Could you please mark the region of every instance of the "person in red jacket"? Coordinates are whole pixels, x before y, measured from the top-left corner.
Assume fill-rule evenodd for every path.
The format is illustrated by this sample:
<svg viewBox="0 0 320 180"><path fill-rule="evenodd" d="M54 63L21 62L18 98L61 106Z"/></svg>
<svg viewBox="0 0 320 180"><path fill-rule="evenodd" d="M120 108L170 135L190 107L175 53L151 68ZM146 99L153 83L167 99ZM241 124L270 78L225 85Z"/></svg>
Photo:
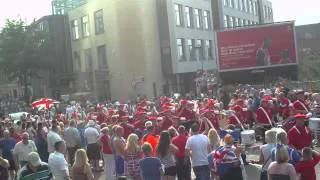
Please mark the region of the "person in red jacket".
<svg viewBox="0 0 320 180"><path fill-rule="evenodd" d="M285 96L284 92L281 92L279 95L279 103L280 107L279 108L279 112L280 116L284 119L288 118L290 115L290 109L289 105L290 103L288 98L286 97Z"/></svg>
<svg viewBox="0 0 320 180"><path fill-rule="evenodd" d="M296 93L297 99L293 104L294 110L295 108L295 113L297 114L299 113L306 114L308 113L310 109L306 103L305 100L304 91L302 90L298 90Z"/></svg>
<svg viewBox="0 0 320 180"><path fill-rule="evenodd" d="M272 111L269 105L269 100L267 99L262 99L262 106L257 109L256 113L257 117L256 116L257 122L258 124L264 126L272 126L273 123L272 118Z"/></svg>
<svg viewBox="0 0 320 180"><path fill-rule="evenodd" d="M296 171L299 176L300 174L300 180L316 180L316 174L315 167L320 161L320 153L311 149L312 148L303 148L302 153L302 161L298 162L295 166Z"/></svg>
<svg viewBox="0 0 320 180"><path fill-rule="evenodd" d="M289 130L288 135L288 144L291 145L297 149L297 150L301 150L305 147L311 147L312 143L312 136L311 131L304 123L307 118L307 116L303 114L298 114L294 116L296 123L296 125Z"/></svg>

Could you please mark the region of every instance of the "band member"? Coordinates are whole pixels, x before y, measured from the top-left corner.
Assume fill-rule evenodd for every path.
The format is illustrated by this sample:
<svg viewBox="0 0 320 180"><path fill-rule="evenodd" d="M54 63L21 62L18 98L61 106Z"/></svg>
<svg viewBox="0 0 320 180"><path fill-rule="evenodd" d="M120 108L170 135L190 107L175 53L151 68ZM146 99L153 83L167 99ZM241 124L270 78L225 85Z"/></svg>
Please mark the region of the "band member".
<svg viewBox="0 0 320 180"><path fill-rule="evenodd" d="M310 110L308 106L305 101L304 91L302 90L298 90L296 93L297 99L293 104L294 110L295 108L295 113L297 114L301 113L302 114L307 114L309 111Z"/></svg>
<svg viewBox="0 0 320 180"><path fill-rule="evenodd" d="M237 127L237 128L241 128L243 124L244 124L246 119L245 120L245 115L243 109L244 108L240 108L242 107L238 105L234 107L231 109L235 112L227 119L229 120L229 124L231 124Z"/></svg>
<svg viewBox="0 0 320 180"><path fill-rule="evenodd" d="M257 117L256 118L258 124L261 125L271 126L273 125L272 116L272 111L269 105L269 100L267 99L262 99L262 103L261 107L258 108L256 112Z"/></svg>
<svg viewBox="0 0 320 180"><path fill-rule="evenodd" d="M285 94L284 92L280 92L279 95L279 115L284 119L288 118L290 115L290 109L289 105L290 103L289 99L286 97L285 98Z"/></svg>
<svg viewBox="0 0 320 180"><path fill-rule="evenodd" d="M294 147L298 150L302 150L305 147L311 147L312 143L312 136L311 131L304 123L307 118L308 120L308 117L306 115L302 114L298 114L294 116L296 122L295 126L290 129L288 133L288 144L293 146Z"/></svg>
<svg viewBox="0 0 320 180"><path fill-rule="evenodd" d="M181 100L180 103L180 107L177 112L179 117L183 117L187 120L185 121L194 121L196 119L195 114L195 113L192 109L191 107L193 106L189 106L189 104L188 100Z"/></svg>

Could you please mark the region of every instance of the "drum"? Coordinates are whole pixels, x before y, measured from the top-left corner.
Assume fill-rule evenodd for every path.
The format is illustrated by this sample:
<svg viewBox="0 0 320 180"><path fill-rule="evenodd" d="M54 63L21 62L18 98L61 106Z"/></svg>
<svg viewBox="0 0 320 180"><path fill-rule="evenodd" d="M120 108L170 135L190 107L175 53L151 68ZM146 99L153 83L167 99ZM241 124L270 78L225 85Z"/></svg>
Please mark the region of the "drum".
<svg viewBox="0 0 320 180"><path fill-rule="evenodd" d="M251 145L255 143L256 142L255 135L255 131L253 130L244 130L246 131L242 131L241 134L241 143L244 145Z"/></svg>
<svg viewBox="0 0 320 180"><path fill-rule="evenodd" d="M309 127L311 130L314 136L317 137L319 135L320 131L320 118L310 118L309 121Z"/></svg>

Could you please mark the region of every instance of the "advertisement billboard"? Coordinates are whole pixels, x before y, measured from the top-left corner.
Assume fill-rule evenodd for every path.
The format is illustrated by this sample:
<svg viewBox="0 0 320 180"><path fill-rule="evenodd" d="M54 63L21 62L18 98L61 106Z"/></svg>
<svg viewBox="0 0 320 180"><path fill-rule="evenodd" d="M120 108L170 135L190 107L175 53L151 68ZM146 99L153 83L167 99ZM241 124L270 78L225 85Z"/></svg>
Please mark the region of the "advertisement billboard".
<svg viewBox="0 0 320 180"><path fill-rule="evenodd" d="M285 23L268 25L249 28L242 28L217 32L217 42L219 61L219 71L228 71L249 69L264 68L276 66L280 66L296 64L297 60L295 40L294 23L290 22L291 23Z"/></svg>

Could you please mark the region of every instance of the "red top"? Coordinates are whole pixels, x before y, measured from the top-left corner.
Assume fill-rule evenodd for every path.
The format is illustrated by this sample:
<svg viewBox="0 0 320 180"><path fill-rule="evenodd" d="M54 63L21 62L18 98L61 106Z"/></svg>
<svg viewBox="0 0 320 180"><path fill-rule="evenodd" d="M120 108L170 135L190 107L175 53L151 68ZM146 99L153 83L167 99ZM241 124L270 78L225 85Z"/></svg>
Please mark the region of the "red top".
<svg viewBox="0 0 320 180"><path fill-rule="evenodd" d="M161 131L168 130L169 127L173 125L172 121L167 117L163 117L163 119L160 124L160 129Z"/></svg>
<svg viewBox="0 0 320 180"><path fill-rule="evenodd" d="M181 135L177 136L172 139L172 143L179 148L178 149L178 150L175 155L178 158L184 158L185 156L185 147L188 137L185 135Z"/></svg>
<svg viewBox="0 0 320 180"><path fill-rule="evenodd" d="M135 121L133 125L135 129L138 129L142 131L144 130L144 124L141 120L137 120L136 123Z"/></svg>
<svg viewBox="0 0 320 180"><path fill-rule="evenodd" d="M106 115L102 113L98 113L97 116L96 120L99 122L100 122L100 124L105 122L106 118L107 119Z"/></svg>
<svg viewBox="0 0 320 180"><path fill-rule="evenodd" d="M302 126L304 127L299 127L295 126L291 128L288 133L288 144L293 146L297 149L300 150L305 147L310 147L312 143L312 136L311 131L308 127Z"/></svg>
<svg viewBox="0 0 320 180"><path fill-rule="evenodd" d="M122 132L124 133L123 136L126 140L127 138L131 133L131 130L130 125L123 123L122 122L121 127L122 127L124 131Z"/></svg>
<svg viewBox="0 0 320 180"><path fill-rule="evenodd" d="M302 110L307 112L308 110L308 106L304 101L300 100L296 100L293 104L294 109L297 110Z"/></svg>
<svg viewBox="0 0 320 180"><path fill-rule="evenodd" d="M196 119L195 117L195 113L189 110L185 109L182 109L178 110L178 116L181 117L185 117L187 121L195 120Z"/></svg>
<svg viewBox="0 0 320 180"><path fill-rule="evenodd" d="M288 98L283 97L285 98L280 98L280 106L279 110L282 116L282 117L287 118L290 114L289 102Z"/></svg>
<svg viewBox="0 0 320 180"><path fill-rule="evenodd" d="M270 124L269 120L269 118L271 122L272 116L272 112L270 108L267 108L261 107L257 109L256 113L257 117L257 121L262 124ZM264 108L265 112L263 110ZM267 116L266 114L267 112Z"/></svg>
<svg viewBox="0 0 320 180"><path fill-rule="evenodd" d="M112 154L111 144L109 136L105 135L103 135L100 139L100 140L102 143L102 152L105 154Z"/></svg>
<svg viewBox="0 0 320 180"><path fill-rule="evenodd" d="M320 156L317 156L312 159L314 160L308 161L301 161L296 164L295 167L297 174L301 174L300 180L316 180L316 176L315 167L320 161Z"/></svg>

